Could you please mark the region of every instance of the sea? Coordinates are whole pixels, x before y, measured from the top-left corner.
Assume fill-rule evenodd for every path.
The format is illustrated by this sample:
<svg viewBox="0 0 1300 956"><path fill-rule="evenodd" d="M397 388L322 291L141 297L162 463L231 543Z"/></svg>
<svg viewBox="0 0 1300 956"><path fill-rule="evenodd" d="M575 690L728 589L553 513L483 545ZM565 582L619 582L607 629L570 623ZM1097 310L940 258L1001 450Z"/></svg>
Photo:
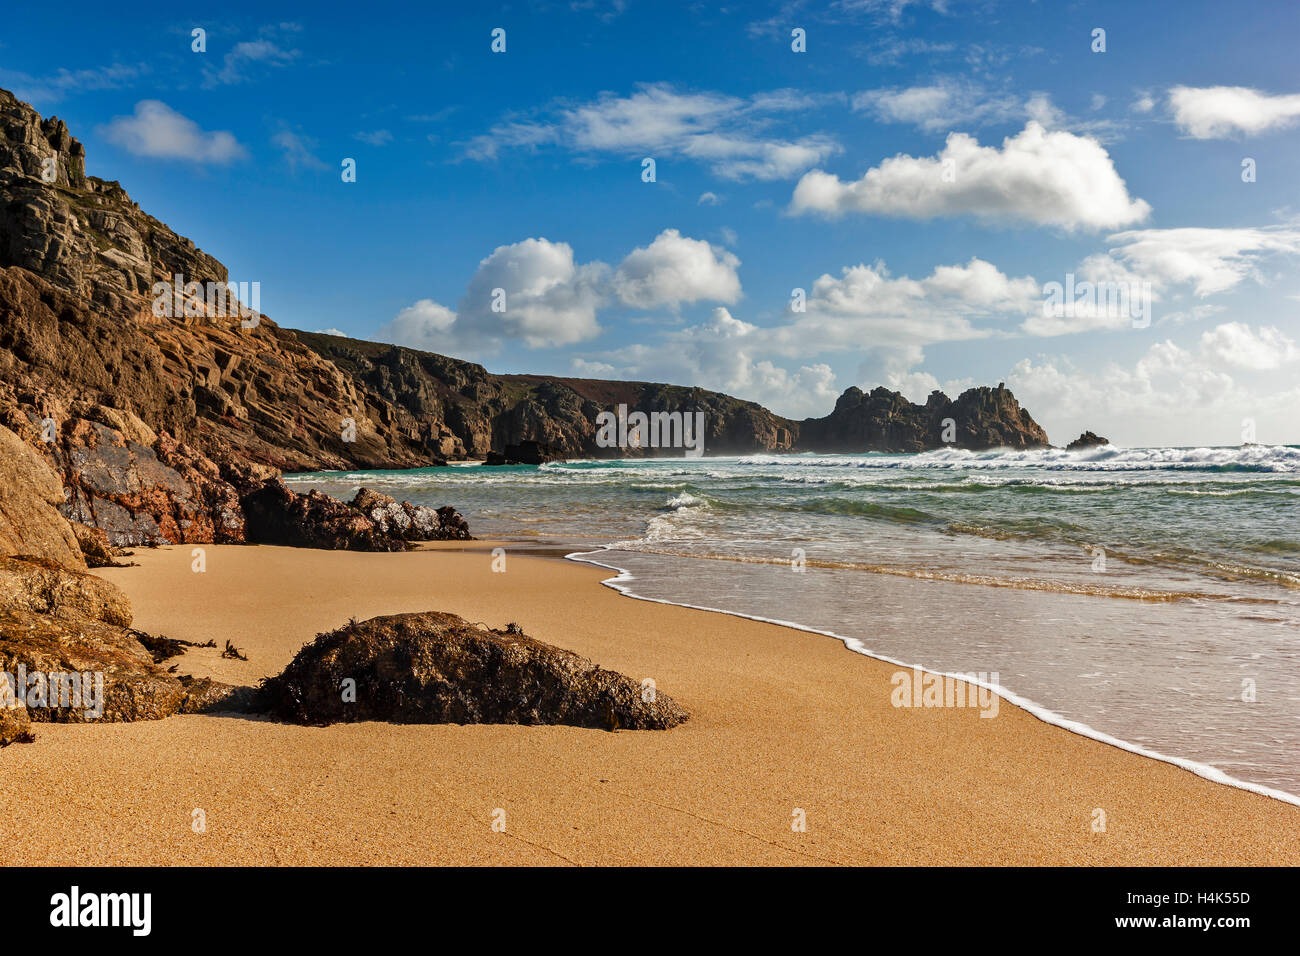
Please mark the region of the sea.
<svg viewBox="0 0 1300 956"><path fill-rule="evenodd" d="M631 597L715 610L801 628L791 641L836 638L850 651L939 674L971 675L1047 722L1181 766L1214 780L1300 804L1300 446L1125 448L1112 445L1083 450L942 450L919 454L797 455L568 461L535 466L462 465L399 471L328 472L285 476L292 487L348 498L362 485L420 504L457 507L477 537L506 539L610 569L606 583Z"/></svg>

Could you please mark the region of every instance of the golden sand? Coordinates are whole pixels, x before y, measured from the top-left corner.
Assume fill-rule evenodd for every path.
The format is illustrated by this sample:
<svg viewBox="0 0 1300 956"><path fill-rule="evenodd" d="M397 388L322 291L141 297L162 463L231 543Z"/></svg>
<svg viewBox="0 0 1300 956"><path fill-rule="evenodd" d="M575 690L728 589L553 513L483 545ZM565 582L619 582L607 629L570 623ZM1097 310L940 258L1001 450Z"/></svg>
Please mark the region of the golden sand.
<svg viewBox="0 0 1300 956"><path fill-rule="evenodd" d="M553 559L510 554L506 573L492 573L490 554L453 545L400 554L363 554L256 547L206 547L206 573L193 573L189 547L136 552L139 567L100 571L130 594L140 629L190 641L234 642L250 660L222 660L217 650L192 650L178 659L184 671L244 684L278 672L315 633L379 614L437 609L499 627L516 620L531 636L570 649L639 680L648 677L693 713L690 722L669 732L617 732L558 727L355 724L311 729L236 716L187 716L136 724L39 726L37 743L0 750L0 838L28 864L1288 864L1300 863L1300 810L1052 727L1003 701L994 720L971 709L901 709L890 705L892 666L849 652L832 639L724 615L632 600L598 584L609 572ZM1106 832L1092 832L1097 809L1105 812ZM807 831L791 828L801 809Z"/></svg>

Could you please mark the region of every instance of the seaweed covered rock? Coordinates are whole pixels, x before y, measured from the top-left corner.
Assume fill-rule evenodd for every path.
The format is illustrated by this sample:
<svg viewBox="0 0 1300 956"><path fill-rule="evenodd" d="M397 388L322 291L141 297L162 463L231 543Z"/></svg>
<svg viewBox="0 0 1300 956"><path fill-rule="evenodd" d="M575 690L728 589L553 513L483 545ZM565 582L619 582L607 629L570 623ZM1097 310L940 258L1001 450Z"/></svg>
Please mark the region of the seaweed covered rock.
<svg viewBox="0 0 1300 956"><path fill-rule="evenodd" d="M580 656L527 637L515 627L494 631L449 613L429 612L378 617L321 635L302 649L282 674L263 683L257 707L288 721L310 724L380 720L402 723L492 723L557 724L606 729L668 729L686 720L689 715L668 696L644 689L638 681L601 667Z"/></svg>

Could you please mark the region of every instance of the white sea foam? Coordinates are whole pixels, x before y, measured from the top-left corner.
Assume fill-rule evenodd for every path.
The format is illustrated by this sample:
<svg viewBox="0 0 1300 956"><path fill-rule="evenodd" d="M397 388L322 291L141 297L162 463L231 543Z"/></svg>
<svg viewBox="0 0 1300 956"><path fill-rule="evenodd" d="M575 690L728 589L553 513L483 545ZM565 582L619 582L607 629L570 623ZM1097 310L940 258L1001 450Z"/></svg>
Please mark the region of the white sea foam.
<svg viewBox="0 0 1300 956"><path fill-rule="evenodd" d="M1288 792L1232 777L1212 765L1163 753L1104 733L1082 722L1065 717L1034 701L1019 695L1002 685L981 681L963 673L951 673L921 666L874 651L859 639L792 621L745 614L734 610L686 603L651 597L636 592L631 585L637 580L629 570L595 559L592 555L605 555L613 546L595 551L566 554L567 559L592 565L616 572L614 577L605 579L600 583L628 597L649 602L725 614L735 617L783 626L836 639L853 652L900 667L952 678L991 690L1005 700L1049 724L1122 750L1179 767L1211 781L1268 797L1300 807L1300 796Z"/></svg>

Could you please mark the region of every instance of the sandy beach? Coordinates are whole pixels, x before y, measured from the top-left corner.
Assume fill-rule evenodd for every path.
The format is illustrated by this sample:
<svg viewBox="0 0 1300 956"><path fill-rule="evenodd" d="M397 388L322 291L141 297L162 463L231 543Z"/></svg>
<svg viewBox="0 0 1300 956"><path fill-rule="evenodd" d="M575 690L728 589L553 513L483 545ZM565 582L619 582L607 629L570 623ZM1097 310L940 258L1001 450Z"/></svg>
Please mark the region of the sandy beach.
<svg viewBox="0 0 1300 956"><path fill-rule="evenodd" d="M729 616L633 600L599 584L609 573L553 558L510 555L506 573L491 572L490 542L430 546L407 554L344 553L263 547L207 547L207 572L192 573L189 547L137 551L137 567L98 571L127 591L142 630L194 641L234 642L249 661L222 660L216 650L194 649L178 659L183 671L243 684L277 672L318 632L379 614L440 609L497 627L517 620L530 634L657 686L691 711L691 721L671 731L616 732L557 727L354 724L312 729L239 716L186 716L135 724L39 725L37 742L0 753L0 828L27 864L1290 864L1300 860L1300 810L1052 727L1003 701L995 720L968 709L903 709L890 706L891 665L850 653L834 640ZM1097 808L1105 811L1106 832L1092 832ZM796 809L806 814L806 832L792 830ZM197 809L207 823L203 833L191 827Z"/></svg>

